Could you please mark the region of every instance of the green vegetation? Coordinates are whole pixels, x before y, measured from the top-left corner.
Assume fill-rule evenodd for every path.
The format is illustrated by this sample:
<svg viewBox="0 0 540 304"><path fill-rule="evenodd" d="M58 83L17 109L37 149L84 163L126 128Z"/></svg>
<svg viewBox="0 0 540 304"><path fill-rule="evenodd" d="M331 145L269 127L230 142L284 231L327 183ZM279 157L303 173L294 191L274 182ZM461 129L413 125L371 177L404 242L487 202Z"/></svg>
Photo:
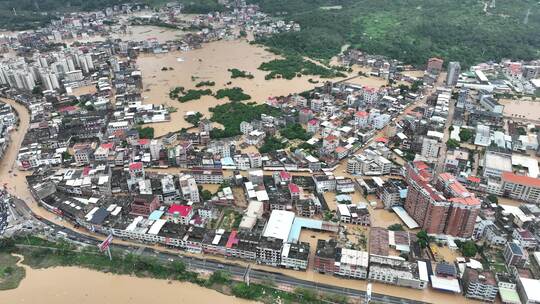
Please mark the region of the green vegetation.
<svg viewBox="0 0 540 304"><path fill-rule="evenodd" d="M212 91L210 89L200 90L196 90L190 89L182 96L178 97L178 101L182 103L184 103L193 100L197 100L201 98L202 96L207 95L212 95Z"/></svg>
<svg viewBox="0 0 540 304"><path fill-rule="evenodd" d="M285 144L283 144L281 140L280 140L275 137L271 136L266 138L265 139L263 145L259 148L259 152L263 153L267 153L285 148Z"/></svg>
<svg viewBox="0 0 540 304"><path fill-rule="evenodd" d="M296 54L328 59L340 52L342 46L347 44L371 54L379 54L417 65L424 65L428 57L436 56L441 57L446 61L459 61L465 66L487 60L499 60L503 58L532 59L538 56L540 47L540 36L537 31L540 26L540 6L533 0L511 0L497 3L495 8L489 8L487 13L483 12L484 2L473 0L453 1L439 0L381 1L359 0L249 0L260 5L263 11L275 15L280 15L300 23L301 31L282 33L258 39L260 43L287 54ZM320 7L340 5L343 9L325 10ZM530 8L528 23L524 22L525 15Z"/></svg>
<svg viewBox="0 0 540 304"><path fill-rule="evenodd" d="M404 229L402 225L400 224L393 224L389 226L388 225L388 230L393 231L404 231Z"/></svg>
<svg viewBox="0 0 540 304"><path fill-rule="evenodd" d="M456 140L454 139L448 139L447 143L446 144L448 149L453 150L460 147L460 143Z"/></svg>
<svg viewBox="0 0 540 304"><path fill-rule="evenodd" d="M460 140L463 142L467 142L472 138L474 134L472 130L470 129L462 128L459 133Z"/></svg>
<svg viewBox="0 0 540 304"><path fill-rule="evenodd" d="M262 113L272 116L277 116L281 115L281 110L265 105L258 105L254 103L230 102L231 103L222 104L208 110L213 113L211 120L219 123L223 125L224 129L218 129L216 128L211 131L211 138L223 138L236 136L241 134L240 129L240 125L242 121L250 122L256 119L259 119Z"/></svg>
<svg viewBox="0 0 540 304"><path fill-rule="evenodd" d="M289 80L304 75L317 75L323 78L344 77L347 75L335 70L302 58L299 56L287 56L283 59L275 59L271 61L263 63L259 66L260 70L271 72L265 76L265 79L284 78Z"/></svg>
<svg viewBox="0 0 540 304"><path fill-rule="evenodd" d="M225 209L223 217L220 226L220 228L222 228L228 231L239 227L239 225L243 216L242 213L236 212L235 210L231 209Z"/></svg>
<svg viewBox="0 0 540 304"><path fill-rule="evenodd" d="M200 112L196 112L194 115L190 115L186 117L185 116L185 120L194 126L198 126L200 121L200 120L203 116Z"/></svg>
<svg viewBox="0 0 540 304"><path fill-rule="evenodd" d="M211 199L213 195L209 190L204 189L204 190L201 191L201 196L204 201L207 201Z"/></svg>
<svg viewBox="0 0 540 304"><path fill-rule="evenodd" d="M464 242L463 242L459 240L455 240L456 245L457 245L464 257L475 257L478 251L478 249L474 241L468 240Z"/></svg>
<svg viewBox="0 0 540 304"><path fill-rule="evenodd" d="M41 86L35 86L32 90L32 94L36 95L43 96L43 88L42 90Z"/></svg>
<svg viewBox="0 0 540 304"><path fill-rule="evenodd" d="M242 89L238 87L235 87L231 88L227 88L218 90L215 96L217 99L221 99L226 97L231 101L242 101L251 99L250 95L244 93Z"/></svg>
<svg viewBox="0 0 540 304"><path fill-rule="evenodd" d="M291 124L293 125L289 125L282 129L280 131L281 136L282 136L290 140L296 139L307 140L311 138L311 137L303 127L299 124Z"/></svg>
<svg viewBox="0 0 540 304"><path fill-rule="evenodd" d="M202 81L198 83L194 86L198 88L200 87L207 86L215 86L215 82L213 81Z"/></svg>
<svg viewBox="0 0 540 304"><path fill-rule="evenodd" d="M255 300L266 303L275 303L277 298L286 303L314 304L333 303L347 303L347 298L341 295L329 294L320 294L311 290L300 288L292 292L287 292L276 289L270 280L265 285L259 284L247 284L233 281L230 273L220 270L213 272L208 279L200 278L198 273L189 271L184 263L180 261L164 262L154 257L141 256L119 250L112 250L113 259L111 260L94 246L78 247L62 241L52 242L32 236L22 238L0 240L0 275L8 273L9 277L20 276L16 284L9 288L15 288L24 276L24 268L12 266L18 260L9 253L24 253L24 264L28 265L33 268L44 268L62 266L76 266L103 272L141 277L192 282L203 287L211 288L226 294L231 294L241 298ZM7 276L0 277L0 286L7 282L1 280Z"/></svg>
<svg viewBox="0 0 540 304"><path fill-rule="evenodd" d="M139 134L139 137L143 139L153 139L154 137L154 128L150 127L137 127L137 130Z"/></svg>
<svg viewBox="0 0 540 304"><path fill-rule="evenodd" d="M231 78L235 79L238 78L242 78L253 79L254 77L251 73L234 68L232 69L228 69L228 70L231 74Z"/></svg>
<svg viewBox="0 0 540 304"><path fill-rule="evenodd" d="M25 269L16 265L19 258L15 257L8 253L4 252L0 252L0 290L6 290L13 289L17 288L22 279L25 277Z"/></svg>
<svg viewBox="0 0 540 304"><path fill-rule="evenodd" d="M197 1L189 0L184 0L185 5L182 11L183 13L192 14L206 14L214 12L221 12L225 10L225 7L216 0L195 0Z"/></svg>
<svg viewBox="0 0 540 304"><path fill-rule="evenodd" d="M184 87L176 87L172 89L171 89L169 93L169 98L174 100L178 100L179 102L184 103L193 100L197 100L201 98L202 96L207 95L212 95L212 91L209 89L201 90L203 89L196 89L198 90L191 89L186 92Z"/></svg>
<svg viewBox="0 0 540 304"><path fill-rule="evenodd" d="M498 204L498 198L497 196L493 194L489 194L487 197L488 200L492 203Z"/></svg>
<svg viewBox="0 0 540 304"><path fill-rule="evenodd" d="M418 243L421 248L425 248L429 245L430 241L430 238L425 230L422 229L422 230L417 233L417 235Z"/></svg>
<svg viewBox="0 0 540 304"><path fill-rule="evenodd" d="M175 100L179 98L180 97L180 93L184 95L185 89L184 87L176 87L172 89L171 89L169 93L169 98Z"/></svg>

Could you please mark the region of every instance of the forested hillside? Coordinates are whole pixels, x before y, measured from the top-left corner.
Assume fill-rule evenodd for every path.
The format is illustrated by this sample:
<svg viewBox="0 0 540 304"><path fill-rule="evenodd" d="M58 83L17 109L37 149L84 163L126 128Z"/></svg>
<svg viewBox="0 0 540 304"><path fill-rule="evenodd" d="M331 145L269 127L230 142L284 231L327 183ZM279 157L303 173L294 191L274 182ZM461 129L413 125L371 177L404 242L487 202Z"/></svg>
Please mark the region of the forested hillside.
<svg viewBox="0 0 540 304"><path fill-rule="evenodd" d="M349 44L372 54L380 54L399 59L412 64L423 64L429 56L440 56L447 60L461 61L465 66L484 60L497 60L507 57L519 59L530 59L540 56L540 2L527 0L483 1L475 0L284 0L249 0L262 6L263 11L299 22L302 28L300 32L279 34L259 41L266 45L287 52L293 52L320 58L328 58L338 53L342 45Z"/></svg>

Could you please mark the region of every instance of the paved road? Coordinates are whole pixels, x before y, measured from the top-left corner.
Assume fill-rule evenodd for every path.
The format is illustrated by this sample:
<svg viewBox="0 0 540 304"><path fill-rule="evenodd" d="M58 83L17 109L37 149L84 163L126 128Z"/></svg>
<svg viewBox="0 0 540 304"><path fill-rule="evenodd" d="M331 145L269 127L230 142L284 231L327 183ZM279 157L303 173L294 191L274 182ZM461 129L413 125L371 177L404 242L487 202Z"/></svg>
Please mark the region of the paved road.
<svg viewBox="0 0 540 304"><path fill-rule="evenodd" d="M191 270L201 270L212 271L223 270L229 272L234 276L241 277L246 273L246 267L232 263L226 263L219 261L209 259L178 255L158 250L146 248L142 249L136 245L130 246L118 244L112 244L112 250L120 250L155 257L163 261L179 260L185 263ZM294 287L301 287L315 290L326 293L340 294L363 299L365 298L365 292L360 290L319 283L295 278L276 272L254 269L250 269L250 276L251 280L271 282L281 285L289 285ZM57 231L61 231L67 234L68 238L75 241L91 245L96 245L102 241L95 238L58 225L45 219L40 219L43 223L48 225ZM412 300L380 294L372 294L372 301L384 303L417 304L424 304L424 302Z"/></svg>

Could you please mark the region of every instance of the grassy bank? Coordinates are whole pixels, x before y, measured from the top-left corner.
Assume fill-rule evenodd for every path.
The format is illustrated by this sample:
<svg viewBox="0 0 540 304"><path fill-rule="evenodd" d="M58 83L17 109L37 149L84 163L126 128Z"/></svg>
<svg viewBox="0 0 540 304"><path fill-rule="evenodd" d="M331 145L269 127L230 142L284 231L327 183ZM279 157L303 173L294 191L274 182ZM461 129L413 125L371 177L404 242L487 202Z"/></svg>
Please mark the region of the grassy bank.
<svg viewBox="0 0 540 304"><path fill-rule="evenodd" d="M17 258L10 254L15 253L24 255L24 264L34 268L44 268L62 266L81 267L103 272L124 275L190 282L225 294L266 303L274 303L279 299L284 303L347 303L348 298L342 295L330 294L319 294L307 289L297 289L293 292L281 291L271 282L247 285L242 282L235 281L230 274L224 271L215 271L207 278L203 278L196 272L188 270L182 261L165 262L155 258L136 255L118 250L113 250L113 259L111 260L93 246L79 247L62 241L52 242L36 237L23 238L0 241L0 274L2 269L15 265L9 280L11 285L7 285L8 280L0 282L0 290L16 288L24 276L24 269L16 266ZM6 288L2 284L6 281Z"/></svg>
<svg viewBox="0 0 540 304"><path fill-rule="evenodd" d="M4 252L0 252L0 290L6 290L13 289L17 288L22 280L25 276L25 269L16 265L19 259L11 254Z"/></svg>

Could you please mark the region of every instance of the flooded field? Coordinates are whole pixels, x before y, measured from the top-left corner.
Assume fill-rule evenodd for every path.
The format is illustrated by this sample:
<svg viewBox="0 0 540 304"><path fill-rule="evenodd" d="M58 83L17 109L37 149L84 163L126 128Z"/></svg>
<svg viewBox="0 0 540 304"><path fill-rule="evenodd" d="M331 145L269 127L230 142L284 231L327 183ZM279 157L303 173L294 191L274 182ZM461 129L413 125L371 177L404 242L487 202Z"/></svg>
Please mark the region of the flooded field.
<svg viewBox="0 0 540 304"><path fill-rule="evenodd" d="M66 39L65 42L72 43L76 41L82 43L94 42L107 40L107 38L116 39L120 39L124 41L134 41L155 40L161 43L172 40L180 39L184 36L185 32L181 30L166 28L155 26L128 26L125 34L122 32L119 27L115 27L111 32L111 36L99 36L99 35L74 39Z"/></svg>
<svg viewBox="0 0 540 304"><path fill-rule="evenodd" d="M82 86L84 87L80 87L73 89L71 95L77 96L78 97L82 95L89 94L93 94L97 92L97 88L94 86Z"/></svg>
<svg viewBox="0 0 540 304"><path fill-rule="evenodd" d="M504 110L503 114L509 117L522 118L532 120L540 121L540 111L538 111L538 107L540 103L530 100L499 99L499 103L504 104Z"/></svg>
<svg viewBox="0 0 540 304"><path fill-rule="evenodd" d="M316 85L308 82L309 78L319 79L317 77L305 76L288 80L282 79L264 80L266 72L257 70L261 63L275 59L275 55L245 41L237 40L233 41L221 41L205 44L202 48L185 52L172 52L158 55L150 54L142 54L137 61L139 67L142 72L144 89L143 95L145 102L175 107L179 111L172 113L170 122L155 124L155 135L159 136L191 125L184 121L185 112L197 111L209 118L209 107L228 102L226 99L218 100L211 96L204 96L200 99L182 103L170 99L168 95L171 88L181 86L187 89L194 89L197 83L203 81L215 81L215 86L209 87L213 92L226 87L239 87L252 97L252 101L262 103L266 101L268 97L286 95L311 89ZM250 73L255 77L252 79L238 78L232 79L228 69L236 68ZM162 71L162 67L173 68L174 70Z"/></svg>
<svg viewBox="0 0 540 304"><path fill-rule="evenodd" d="M75 267L60 267L38 270L25 266L26 276L17 289L0 292L0 303L8 303L12 304L23 303L58 304L85 303L143 304L150 303L193 303L197 301L201 303L252 303L252 302L225 295L213 290L208 289L189 283L143 278L121 275L108 274ZM35 300L39 294L39 301Z"/></svg>

